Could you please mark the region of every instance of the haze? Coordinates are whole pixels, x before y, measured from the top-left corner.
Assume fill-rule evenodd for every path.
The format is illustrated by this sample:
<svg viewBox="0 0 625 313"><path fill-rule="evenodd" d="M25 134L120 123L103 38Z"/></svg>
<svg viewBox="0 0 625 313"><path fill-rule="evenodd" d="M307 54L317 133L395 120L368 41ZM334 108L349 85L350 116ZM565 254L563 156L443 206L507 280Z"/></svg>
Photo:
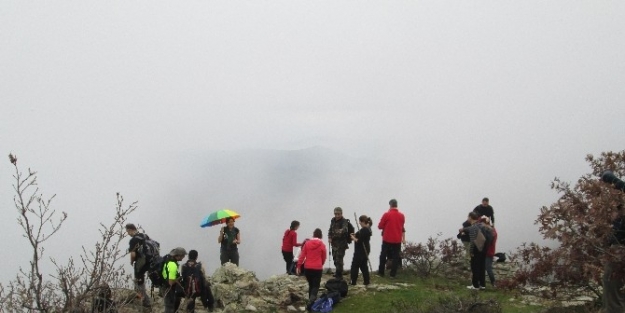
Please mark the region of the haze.
<svg viewBox="0 0 625 313"><path fill-rule="evenodd" d="M212 211L228 207L243 215L236 223L242 232L241 265L264 278L284 272L280 248L282 234L293 218L302 222L298 238L310 237L317 226L326 234L334 206L342 206L345 216L353 220L353 213L371 215L375 225L394 197L407 218L407 240L422 243L430 236L453 237L469 211L485 196L490 197L500 238L497 250L508 251L527 241L541 241L534 222L541 206L548 206L558 198L549 187L554 176L572 182L588 171L584 156L623 149L625 141L625 32L625 3L621 1L376 1L119 2L69 1L39 2L5 1L0 4L0 148L5 155L14 152L24 172L29 166L39 172L39 186L45 197L57 194L52 208L69 213L69 220L48 244L46 255L62 259L79 254L81 245L90 246L97 240L97 224L111 222L117 191L130 203L138 199L140 208L129 220L144 227L148 234L162 243L164 253L177 246L198 250L211 272L218 266L217 228L200 229L200 220ZM1 249L8 255L0 281L11 279L20 266L28 266L29 249L14 218L11 163L0 161ZM381 242L378 231L372 241L374 267ZM349 265L353 250L348 250L345 262Z"/></svg>

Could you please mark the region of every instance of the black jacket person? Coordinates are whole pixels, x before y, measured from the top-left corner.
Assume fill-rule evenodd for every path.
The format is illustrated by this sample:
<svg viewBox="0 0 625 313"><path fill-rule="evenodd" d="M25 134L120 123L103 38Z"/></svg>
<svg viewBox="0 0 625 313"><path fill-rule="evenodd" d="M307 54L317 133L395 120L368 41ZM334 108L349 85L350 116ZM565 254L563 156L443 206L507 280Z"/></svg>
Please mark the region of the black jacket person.
<svg viewBox="0 0 625 313"><path fill-rule="evenodd" d="M344 266L343 259L345 254L345 250L348 249L348 244L351 243L351 239L350 234L354 233L354 229L349 220L342 217L342 210L339 206L334 209L335 217L331 219L331 224L328 233L329 242L331 246L333 259L336 270L335 275L336 278L342 279L342 277Z"/></svg>

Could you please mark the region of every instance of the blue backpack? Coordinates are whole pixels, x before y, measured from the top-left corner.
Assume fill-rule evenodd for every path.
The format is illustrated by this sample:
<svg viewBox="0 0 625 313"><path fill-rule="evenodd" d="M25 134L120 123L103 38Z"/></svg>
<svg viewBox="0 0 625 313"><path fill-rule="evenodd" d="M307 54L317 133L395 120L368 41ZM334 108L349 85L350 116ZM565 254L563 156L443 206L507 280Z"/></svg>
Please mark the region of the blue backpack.
<svg viewBox="0 0 625 313"><path fill-rule="evenodd" d="M319 298L312 304L311 309L314 312L320 312L324 313L331 312L334 305L340 301L340 292L331 292L327 294L322 294L320 298Z"/></svg>

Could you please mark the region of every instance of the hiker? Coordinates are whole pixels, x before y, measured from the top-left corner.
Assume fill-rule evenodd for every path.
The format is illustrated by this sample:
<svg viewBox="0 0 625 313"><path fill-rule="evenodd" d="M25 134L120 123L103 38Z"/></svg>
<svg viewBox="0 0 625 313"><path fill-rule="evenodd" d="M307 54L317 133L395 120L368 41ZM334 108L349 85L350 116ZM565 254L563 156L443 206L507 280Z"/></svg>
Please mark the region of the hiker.
<svg viewBox="0 0 625 313"><path fill-rule="evenodd" d="M145 238L149 238L146 234L139 233L135 225L131 223L125 225L126 232L131 238L129 242L129 247L128 251L130 256L130 263L133 267L134 277L134 287L138 294L144 307L151 307L151 300L147 293L145 281L145 274L148 270L150 265L148 260L144 253L141 253L141 249L145 242Z"/></svg>
<svg viewBox="0 0 625 313"><path fill-rule="evenodd" d="M370 275L367 263L370 250L370 240L372 233L371 228L372 222L371 218L365 215L361 215L359 218L359 222L361 229L356 233L350 235L354 243L354 254L353 256L350 274L351 281L351 285L356 285L359 269L362 273L364 282L364 285L369 285L370 281Z"/></svg>
<svg viewBox="0 0 625 313"><path fill-rule="evenodd" d="M495 288L495 276L493 270L493 265L495 254L496 249L497 233L496 229L492 226L489 218L485 216L482 216L481 219L483 226L491 231L493 236L493 239L485 249L486 250L485 255L485 268L490 280L491 285Z"/></svg>
<svg viewBox="0 0 625 313"><path fill-rule="evenodd" d="M468 219L471 225L471 226L459 229L459 232L469 233L471 245L471 263L472 281L472 285L466 287L469 289L478 290L485 289L485 248L479 249L475 244L484 244L484 242L476 243L476 240L478 236L478 232L481 232L481 227L483 227L479 221L479 216L475 211L469 212Z"/></svg>
<svg viewBox="0 0 625 313"><path fill-rule="evenodd" d="M392 199L388 202L390 207L388 211L384 213L377 227L382 231L382 249L380 253L380 262L378 270L378 275L383 277L387 258L388 255L392 261L390 275L391 278L395 278L401 259L400 260L401 244L405 242L405 227L404 229L405 219L404 214L400 212L397 207L398 204L396 199Z"/></svg>
<svg viewBox="0 0 625 313"><path fill-rule="evenodd" d="M212 312L214 308L214 299L213 299L209 284L205 277L205 271L202 265L202 263L197 261L198 253L196 250L189 250L188 259L186 263L182 265L181 276L182 274L182 284L185 289L186 298L187 298L186 312L193 313L195 312L196 297L200 297L202 301L210 312ZM209 289L207 293L205 289Z"/></svg>
<svg viewBox="0 0 625 313"><path fill-rule="evenodd" d="M163 297L164 303L165 313L172 313L177 312L180 306L182 298L184 295L184 289L181 284L180 277L178 270L179 267L177 262L182 261L187 254L186 249L179 247L172 250L169 254L169 256L165 262L161 273L165 281L166 291L165 289Z"/></svg>
<svg viewBox="0 0 625 313"><path fill-rule="evenodd" d="M334 216L331 220L331 224L328 233L328 240L331 246L331 251L336 271L334 276L337 278L342 279L344 264L343 260L345 254L345 250L349 248L349 243L351 243L351 239L350 234L354 233L354 228L348 219L343 218L341 206L334 209Z"/></svg>
<svg viewBox="0 0 625 313"><path fill-rule="evenodd" d="M622 262L616 261L605 261L603 277L602 276L603 292L602 300L604 311L610 313L615 312L625 312L625 294L623 294L622 289L624 285L621 266ZM608 242L609 246L616 245L621 245L625 244L625 214L622 203L616 207L616 211L612 212L611 218L612 222L612 232L610 235Z"/></svg>
<svg viewBox="0 0 625 313"><path fill-rule="evenodd" d="M327 248L322 240L322 231L318 228L313 231L313 238L309 239L303 247L298 258L296 271L297 275L301 274L300 266L304 265L305 273L309 288L308 292L309 294L309 307L317 297L320 286L322 274L323 266L326 260Z"/></svg>
<svg viewBox="0 0 625 313"><path fill-rule="evenodd" d="M494 226L495 221L494 216L494 212L493 207L489 205L489 198L485 197L484 197L481 204L475 207L473 211L477 213L479 218L480 217L485 216L489 217L492 226Z"/></svg>
<svg viewBox="0 0 625 313"><path fill-rule="evenodd" d="M221 228L219 237L217 242L221 244L220 253L220 260L222 265L228 262L233 263L238 266L239 265L239 261L238 244L241 244L240 237L240 232L238 228L234 227L234 218L228 217L226 220L226 226Z"/></svg>
<svg viewBox="0 0 625 313"><path fill-rule="evenodd" d="M291 222L290 228L286 230L283 236L282 245L282 253L284 260L286 263L286 272L289 276L295 274L292 269L294 255L293 253L294 247L299 247L303 244L297 242L297 234L296 232L300 225L299 221L295 220Z"/></svg>
<svg viewBox="0 0 625 313"><path fill-rule="evenodd" d="M458 239L460 239L464 247L465 253L465 257L466 261L470 268L470 261L471 257L470 246L471 248L470 241L469 233L459 232L457 236ZM462 227L463 228L465 228L471 226L471 224L468 219L463 222Z"/></svg>

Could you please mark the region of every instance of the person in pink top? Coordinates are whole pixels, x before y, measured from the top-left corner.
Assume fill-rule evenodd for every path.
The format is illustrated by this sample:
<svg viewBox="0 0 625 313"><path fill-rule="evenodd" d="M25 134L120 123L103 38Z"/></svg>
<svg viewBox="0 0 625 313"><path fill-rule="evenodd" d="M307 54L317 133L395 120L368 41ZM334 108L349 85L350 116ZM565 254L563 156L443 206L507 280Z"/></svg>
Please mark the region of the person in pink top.
<svg viewBox="0 0 625 313"><path fill-rule="evenodd" d="M391 278L395 278L400 261L401 244L405 243L404 230L405 218L403 213L399 212L397 205L397 200L391 199L389 202L390 207L388 211L384 213L377 227L382 231L382 250L380 254L380 262L378 272L378 276L384 276L385 265L387 256L389 256L392 260L390 275Z"/></svg>
<svg viewBox="0 0 625 313"><path fill-rule="evenodd" d="M495 276L493 270L493 261L496 249L497 233L496 229L491 225L492 223L489 217L485 216L481 216L481 220L484 226L492 231L493 237L492 241L486 250L485 265L485 269L489 277L491 283L494 288L495 286Z"/></svg>
<svg viewBox="0 0 625 313"><path fill-rule="evenodd" d="M307 279L309 287L309 304L312 304L316 299L320 286L322 274L323 266L326 260L327 252L327 248L322 240L322 231L318 228L313 231L313 238L307 241L305 245L303 245L300 255L299 255L296 269L297 275L300 275L302 263L304 266L306 279Z"/></svg>
<svg viewBox="0 0 625 313"><path fill-rule="evenodd" d="M282 245L282 249L281 247L283 257L286 264L286 273L290 275L295 274L292 268L294 256L293 251L295 247L300 247L302 244L297 242L297 234L296 232L300 225L299 221L295 220L291 222L290 228L286 230L283 236Z"/></svg>

